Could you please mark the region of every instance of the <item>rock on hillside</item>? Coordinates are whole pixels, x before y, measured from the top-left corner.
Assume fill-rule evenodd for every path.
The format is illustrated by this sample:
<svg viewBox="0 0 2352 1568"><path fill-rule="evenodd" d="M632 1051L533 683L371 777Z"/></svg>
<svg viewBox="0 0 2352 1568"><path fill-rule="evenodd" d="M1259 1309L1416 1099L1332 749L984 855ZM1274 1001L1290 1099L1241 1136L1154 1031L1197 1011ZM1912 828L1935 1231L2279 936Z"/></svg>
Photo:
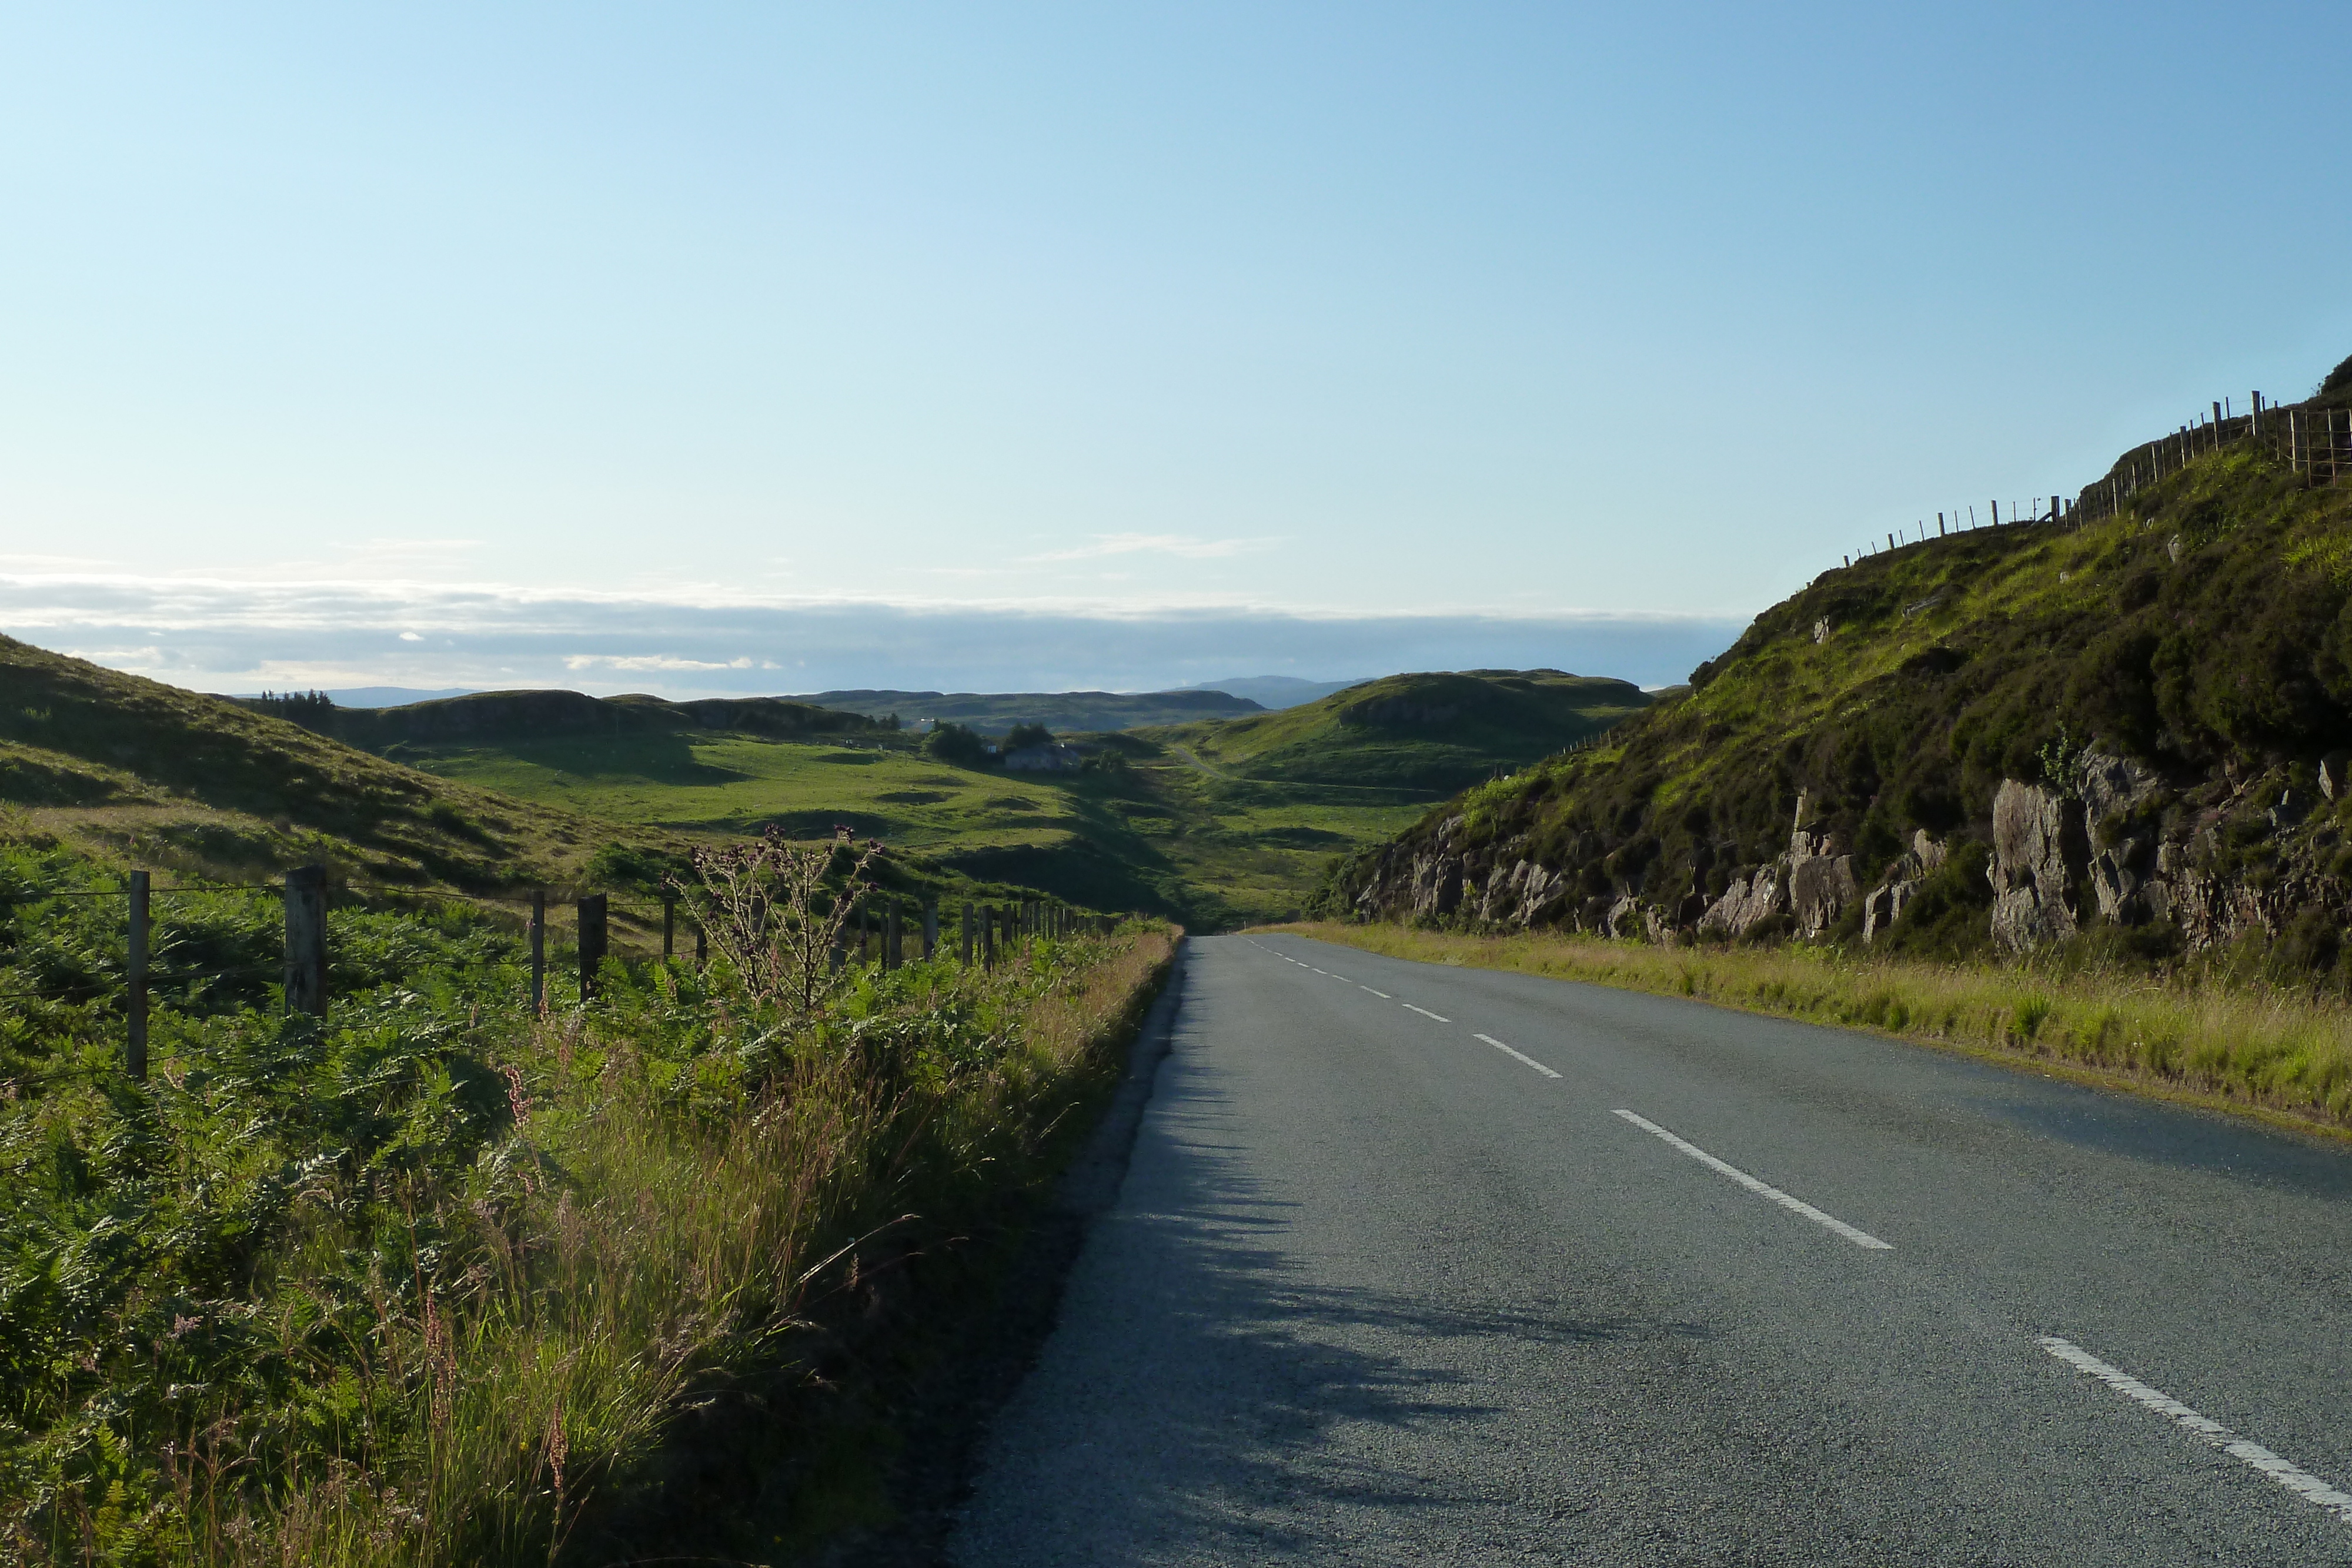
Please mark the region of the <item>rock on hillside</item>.
<svg viewBox="0 0 2352 1568"><path fill-rule="evenodd" d="M1982 530L1903 547L1832 571L1759 618L1730 652L1696 672L1691 691L1623 724L1602 747L1553 760L1459 796L1398 840L1339 866L1326 901L1354 915L1700 939L1776 936L1863 940L1914 951L2021 950L2100 930L2147 956L2262 936L2316 969L2334 967L2352 909L2352 484L2320 487L2252 442L2222 446L2141 491L2123 515L2077 528L2054 524Z"/></svg>

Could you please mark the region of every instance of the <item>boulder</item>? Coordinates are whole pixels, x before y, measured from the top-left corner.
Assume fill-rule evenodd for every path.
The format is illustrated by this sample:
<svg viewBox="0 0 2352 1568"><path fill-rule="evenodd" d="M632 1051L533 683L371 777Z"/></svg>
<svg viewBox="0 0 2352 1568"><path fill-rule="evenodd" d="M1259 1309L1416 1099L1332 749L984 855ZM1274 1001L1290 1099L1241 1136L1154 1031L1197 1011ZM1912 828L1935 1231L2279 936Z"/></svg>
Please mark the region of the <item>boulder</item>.
<svg viewBox="0 0 2352 1568"><path fill-rule="evenodd" d="M1866 945L1873 941L1876 933L1892 925L1899 913L1895 899L1895 889L1909 888L1911 883L1888 882L1874 889L1864 897L1863 937Z"/></svg>
<svg viewBox="0 0 2352 1568"><path fill-rule="evenodd" d="M1410 904L1415 918L1443 918L1453 914L1461 902L1464 883L1463 863L1459 856L1444 854L1427 857L1415 867Z"/></svg>
<svg viewBox="0 0 2352 1568"><path fill-rule="evenodd" d="M1910 850L1889 869L1885 880L1864 898L1863 938L1866 944L1893 925L1928 876L1941 869L1948 858L1948 848L1921 829L1915 831Z"/></svg>
<svg viewBox="0 0 2352 1568"><path fill-rule="evenodd" d="M1791 912L1800 935L1809 940L1819 936L1838 920L1845 906L1859 894L1849 855L1816 854L1792 859L1789 873L1789 895Z"/></svg>
<svg viewBox="0 0 2352 1568"><path fill-rule="evenodd" d="M1743 936L1757 925L1787 908L1782 870L1777 862L1760 868L1750 877L1735 878L1719 899L1708 907L1696 924L1701 931L1717 931L1732 937Z"/></svg>
<svg viewBox="0 0 2352 1568"><path fill-rule="evenodd" d="M1996 896L1990 922L1994 937L2021 953L2044 941L2069 937L2079 926L2069 895L2073 881L2088 864L2081 803L2051 790L2010 779L2001 784L1993 806L1993 861L1987 873Z"/></svg>
<svg viewBox="0 0 2352 1568"><path fill-rule="evenodd" d="M1910 852L1919 867L1919 874L1923 877L1940 870L1948 859L1948 846L1931 837L1924 828L1915 831Z"/></svg>

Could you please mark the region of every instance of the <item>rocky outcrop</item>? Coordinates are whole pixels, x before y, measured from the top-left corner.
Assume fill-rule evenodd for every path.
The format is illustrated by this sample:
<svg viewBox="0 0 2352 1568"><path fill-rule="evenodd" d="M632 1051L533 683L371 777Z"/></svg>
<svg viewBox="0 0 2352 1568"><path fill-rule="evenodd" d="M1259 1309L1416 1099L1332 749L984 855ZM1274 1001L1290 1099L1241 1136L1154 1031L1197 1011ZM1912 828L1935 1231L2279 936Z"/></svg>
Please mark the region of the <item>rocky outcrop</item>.
<svg viewBox="0 0 2352 1568"><path fill-rule="evenodd" d="M1992 862L1987 871L1996 897L1991 915L1991 935L2014 951L2024 952L2043 942L2069 937L2078 929L2072 886L2088 863L2081 802L2048 789L2008 779L1995 796L1992 816Z"/></svg>
<svg viewBox="0 0 2352 1568"><path fill-rule="evenodd" d="M1759 868L1750 876L1734 877L1724 894L1706 908L1696 923L1697 929L1733 937L1743 936L1769 917L1784 912L1788 906L1785 876L1779 862Z"/></svg>
<svg viewBox="0 0 2352 1568"><path fill-rule="evenodd" d="M1506 872L1488 879L1475 912L1481 922L1528 926L1548 923L1558 915L1574 892L1574 877L1565 870L1551 871L1528 859L1519 859Z"/></svg>
<svg viewBox="0 0 2352 1568"><path fill-rule="evenodd" d="M1789 897L1792 917L1799 936L1809 940L1818 938L1833 925L1858 893L1850 855L1814 854L1792 858L1789 873Z"/></svg>
<svg viewBox="0 0 2352 1568"><path fill-rule="evenodd" d="M1916 831L1911 847L1889 872L1885 880L1864 898L1862 936L1868 944L1895 922L1925 880L1942 868L1948 857L1948 848L1922 829Z"/></svg>
<svg viewBox="0 0 2352 1568"><path fill-rule="evenodd" d="M2226 768L2200 781L2167 780L2140 762L2092 749L2056 781L2004 780L1990 801L1990 933L2004 948L2021 953L2071 936L2094 920L2122 925L2172 924L2189 949L2228 943L2252 933L2282 936L2315 907L2352 925L2352 892L2342 868L2352 857L2343 826L2310 783L2316 777L2343 789L2342 763L2296 780L2282 769L2250 778ZM1764 930L1821 940L1858 914L1861 937L1873 943L1903 918L1916 896L1948 863L1950 845L1921 829L1865 894L1859 890L1853 856L1802 794L1781 852L1761 865L1664 864L1633 840L1591 824L1539 847L1528 837L1481 840L1456 813L1351 864L1342 884L1355 911L1364 917L1463 922L1492 927L1554 926L1668 943L1696 934L1752 939Z"/></svg>
<svg viewBox="0 0 2352 1568"><path fill-rule="evenodd" d="M1706 906L1694 924L1698 930L1742 937L1772 915L1788 913L1798 936L1813 940L1833 926L1858 894L1851 856L1841 852L1830 834L1817 831L1809 818L1810 796L1801 791L1787 852L1747 875L1735 877L1719 898Z"/></svg>

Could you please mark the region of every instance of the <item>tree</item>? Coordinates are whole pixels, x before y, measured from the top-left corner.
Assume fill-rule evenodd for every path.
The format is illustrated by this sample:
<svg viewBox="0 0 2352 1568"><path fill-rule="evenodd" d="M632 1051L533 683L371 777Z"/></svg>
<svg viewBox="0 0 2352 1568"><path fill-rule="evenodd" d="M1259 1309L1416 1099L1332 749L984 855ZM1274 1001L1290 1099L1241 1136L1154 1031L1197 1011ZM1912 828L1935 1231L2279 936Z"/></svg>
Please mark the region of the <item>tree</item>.
<svg viewBox="0 0 2352 1568"><path fill-rule="evenodd" d="M1053 737L1049 728L1041 723L1018 723L1008 731L1003 743L1004 748L1009 751L1052 743Z"/></svg>
<svg viewBox="0 0 2352 1568"><path fill-rule="evenodd" d="M926 755L952 765L977 768L984 766L988 759L986 743L978 733L961 724L942 720L924 740L922 749Z"/></svg>

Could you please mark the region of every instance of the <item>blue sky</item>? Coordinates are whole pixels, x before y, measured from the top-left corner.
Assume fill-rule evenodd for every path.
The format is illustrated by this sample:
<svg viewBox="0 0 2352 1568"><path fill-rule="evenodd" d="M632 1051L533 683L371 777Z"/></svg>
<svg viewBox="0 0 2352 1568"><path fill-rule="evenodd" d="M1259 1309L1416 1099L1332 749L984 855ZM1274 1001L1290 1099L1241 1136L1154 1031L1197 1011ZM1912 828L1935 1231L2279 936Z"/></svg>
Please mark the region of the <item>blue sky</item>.
<svg viewBox="0 0 2352 1568"><path fill-rule="evenodd" d="M1949 506L2076 489L2120 450L2224 395L2299 396L2352 347L2341 181L2352 13L2340 6L1184 6L0 8L0 627L191 685L560 684L683 692L875 685L1145 685L1239 673L1363 675L1367 652L1435 664L1545 663L1664 682L1861 540Z"/></svg>

